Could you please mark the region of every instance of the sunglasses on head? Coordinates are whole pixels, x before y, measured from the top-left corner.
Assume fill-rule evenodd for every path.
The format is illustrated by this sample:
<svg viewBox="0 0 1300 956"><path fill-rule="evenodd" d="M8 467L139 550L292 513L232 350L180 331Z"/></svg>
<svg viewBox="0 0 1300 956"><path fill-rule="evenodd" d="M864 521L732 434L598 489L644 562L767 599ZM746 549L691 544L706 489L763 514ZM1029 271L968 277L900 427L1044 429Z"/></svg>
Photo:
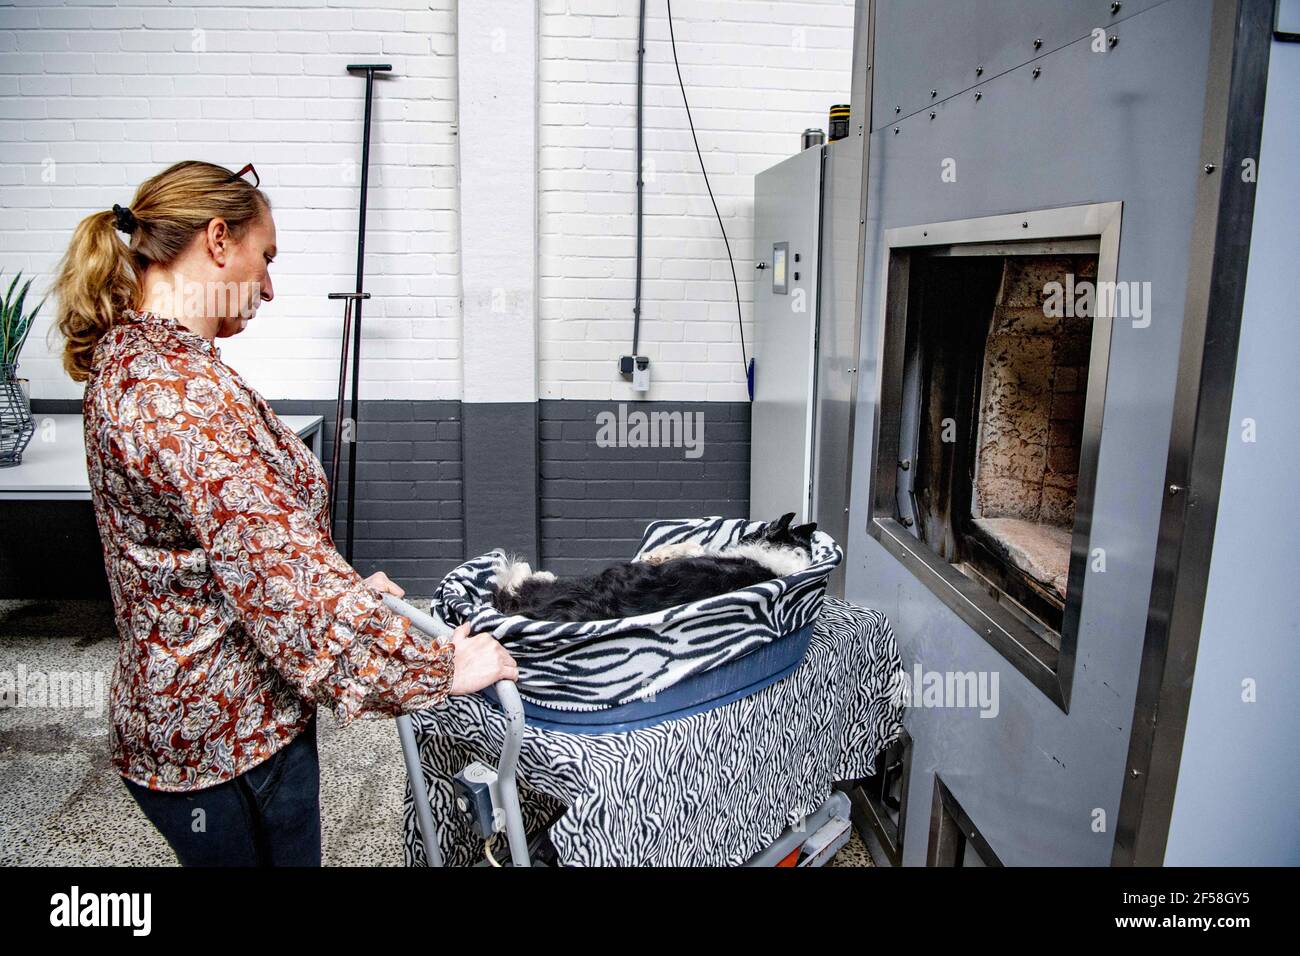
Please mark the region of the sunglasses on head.
<svg viewBox="0 0 1300 956"><path fill-rule="evenodd" d="M252 163L248 163L237 172L231 175L230 181L242 179L245 175L251 173L254 180L253 184L255 188L260 188L260 178Z"/></svg>

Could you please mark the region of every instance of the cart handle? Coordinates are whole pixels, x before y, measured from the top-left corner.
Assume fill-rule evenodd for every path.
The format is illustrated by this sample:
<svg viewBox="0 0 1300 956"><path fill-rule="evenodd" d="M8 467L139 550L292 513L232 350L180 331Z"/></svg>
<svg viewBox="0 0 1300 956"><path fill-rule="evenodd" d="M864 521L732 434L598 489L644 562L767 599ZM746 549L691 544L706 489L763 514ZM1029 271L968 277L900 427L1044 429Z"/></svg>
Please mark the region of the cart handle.
<svg viewBox="0 0 1300 956"><path fill-rule="evenodd" d="M516 770L524 733L525 719L522 702L515 681L501 679L494 688L503 709L507 724L500 761L497 768L498 793L505 817L507 836L513 864L517 866L530 866L526 835L517 793ZM397 718L398 731L424 845L426 860L430 866L442 866L442 858L435 835L436 831L410 716L404 715ZM440 640L448 639L453 631L445 622L391 595L383 595L383 602L392 610L409 619L415 628Z"/></svg>

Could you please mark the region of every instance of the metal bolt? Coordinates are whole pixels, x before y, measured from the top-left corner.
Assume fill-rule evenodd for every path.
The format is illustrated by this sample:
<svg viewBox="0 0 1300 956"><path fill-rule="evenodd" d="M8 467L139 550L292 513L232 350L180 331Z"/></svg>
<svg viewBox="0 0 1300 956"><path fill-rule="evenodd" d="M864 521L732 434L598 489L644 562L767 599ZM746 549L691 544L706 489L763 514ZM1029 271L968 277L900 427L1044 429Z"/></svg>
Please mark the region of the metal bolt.
<svg viewBox="0 0 1300 956"><path fill-rule="evenodd" d="M893 128L895 129L893 131L896 136L899 132L899 128Z"/></svg>
<svg viewBox="0 0 1300 956"><path fill-rule="evenodd" d="M912 517L902 517L901 522L904 526L909 528L913 526L914 523Z"/></svg>
<svg viewBox="0 0 1300 956"><path fill-rule="evenodd" d="M1212 163L1206 163L1204 166L1204 170L1206 174L1210 174L1214 172L1217 167Z"/></svg>
<svg viewBox="0 0 1300 956"><path fill-rule="evenodd" d="M1043 41L1041 38L1036 38L1033 43L1034 48L1037 49L1041 48Z"/></svg>
<svg viewBox="0 0 1300 956"><path fill-rule="evenodd" d="M1170 484L1167 489L1170 496L1175 496L1186 489L1185 486L1174 484Z"/></svg>
<svg viewBox="0 0 1300 956"><path fill-rule="evenodd" d="M983 67L978 65L975 72L977 76L978 76L982 75L983 71Z"/></svg>
<svg viewBox="0 0 1300 956"><path fill-rule="evenodd" d="M896 105L895 110L895 114L901 113L901 106Z"/></svg>
<svg viewBox="0 0 1300 956"><path fill-rule="evenodd" d="M1112 15L1117 14L1121 8L1123 4L1118 0L1116 0L1110 4L1110 8Z"/></svg>
<svg viewBox="0 0 1300 956"><path fill-rule="evenodd" d="M934 99L937 95L937 90L933 88L930 92L930 96Z"/></svg>
<svg viewBox="0 0 1300 956"><path fill-rule="evenodd" d="M855 367L850 367L846 369L846 372L852 374L857 372L857 368Z"/></svg>
<svg viewBox="0 0 1300 956"><path fill-rule="evenodd" d="M975 94L975 98L977 101L981 99L982 99L982 92L977 91Z"/></svg>
<svg viewBox="0 0 1300 956"><path fill-rule="evenodd" d="M899 461L899 467L905 471L910 469L911 465L910 459L903 459Z"/></svg>
<svg viewBox="0 0 1300 956"><path fill-rule="evenodd" d="M934 120L936 116L936 113L932 110L929 114L929 118L930 120Z"/></svg>
<svg viewBox="0 0 1300 956"><path fill-rule="evenodd" d="M1119 37L1115 34L1111 34L1108 38L1108 45L1112 48L1117 45L1119 41Z"/></svg>
<svg viewBox="0 0 1300 956"><path fill-rule="evenodd" d="M1022 221L1022 228L1028 228L1029 224L1028 221Z"/></svg>
<svg viewBox="0 0 1300 956"><path fill-rule="evenodd" d="M1032 78L1037 79L1041 74L1041 68L1035 67L1032 72Z"/></svg>

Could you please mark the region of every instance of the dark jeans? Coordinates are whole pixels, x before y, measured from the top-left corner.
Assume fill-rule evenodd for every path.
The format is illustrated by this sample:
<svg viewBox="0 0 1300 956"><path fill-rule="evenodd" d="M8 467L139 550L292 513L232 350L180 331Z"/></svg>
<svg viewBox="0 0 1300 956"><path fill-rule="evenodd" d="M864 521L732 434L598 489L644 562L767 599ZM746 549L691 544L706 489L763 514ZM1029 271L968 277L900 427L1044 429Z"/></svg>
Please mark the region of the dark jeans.
<svg viewBox="0 0 1300 956"><path fill-rule="evenodd" d="M150 790L124 778L125 785L148 818L173 848L182 866L319 866L321 862L321 839L317 742L315 717L297 738L266 760L230 781L192 792L166 792Z"/></svg>

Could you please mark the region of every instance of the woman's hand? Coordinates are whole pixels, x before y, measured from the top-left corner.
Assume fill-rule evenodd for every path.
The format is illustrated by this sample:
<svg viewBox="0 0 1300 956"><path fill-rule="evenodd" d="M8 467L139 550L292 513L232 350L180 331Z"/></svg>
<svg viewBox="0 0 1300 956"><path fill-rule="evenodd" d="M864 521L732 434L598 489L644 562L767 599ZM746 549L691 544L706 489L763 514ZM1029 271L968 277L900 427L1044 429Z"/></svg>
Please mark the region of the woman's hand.
<svg viewBox="0 0 1300 956"><path fill-rule="evenodd" d="M454 696L474 693L503 679L518 681L518 670L516 662L500 643L489 634L470 635L467 622L456 628L451 637L451 641L454 646L454 659L452 681L449 693Z"/></svg>
<svg viewBox="0 0 1300 956"><path fill-rule="evenodd" d="M518 670L516 662L500 643L488 634L469 635L469 624L462 624L453 632L451 639L454 649L452 684L449 693L454 696L474 693L503 679L518 680ZM391 594L401 599L406 593L382 572L376 572L362 581L366 586L383 594Z"/></svg>
<svg viewBox="0 0 1300 956"><path fill-rule="evenodd" d="M383 594L390 594L401 599L405 594L404 590L389 579L385 573L377 572L362 580L364 585Z"/></svg>

